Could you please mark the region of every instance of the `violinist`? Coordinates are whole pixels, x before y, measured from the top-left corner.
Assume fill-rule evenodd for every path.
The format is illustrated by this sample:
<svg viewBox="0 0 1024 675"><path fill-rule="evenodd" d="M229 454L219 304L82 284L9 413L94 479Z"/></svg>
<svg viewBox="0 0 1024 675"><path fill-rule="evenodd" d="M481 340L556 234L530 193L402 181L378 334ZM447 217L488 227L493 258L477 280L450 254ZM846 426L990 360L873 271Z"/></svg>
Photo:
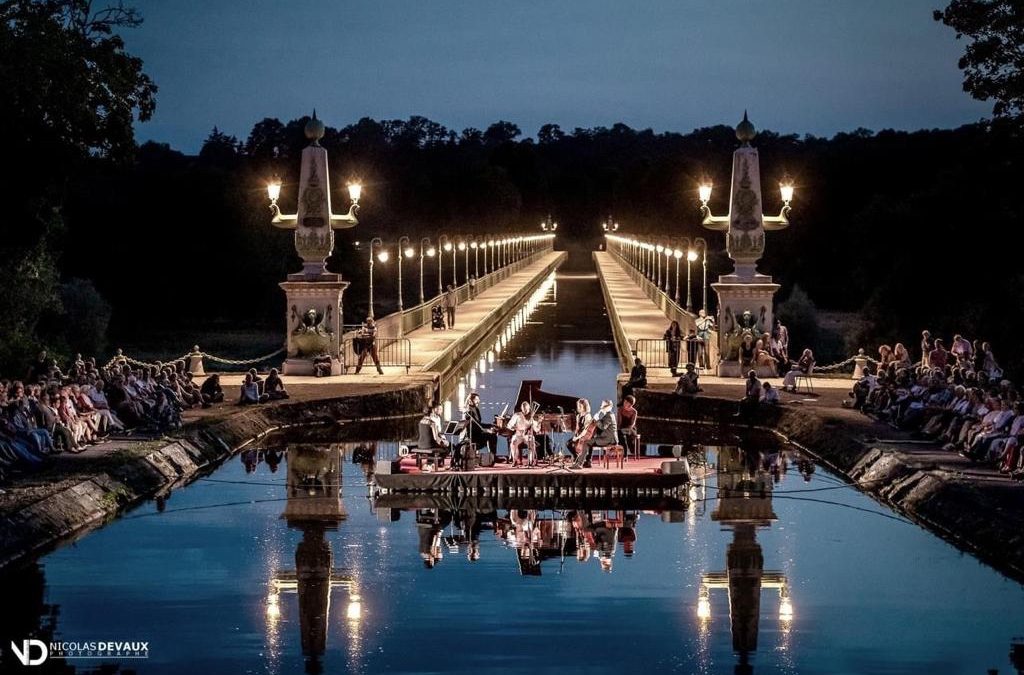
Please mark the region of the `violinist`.
<svg viewBox="0 0 1024 675"><path fill-rule="evenodd" d="M577 412L575 420L574 433L568 444L569 449L576 459L582 450L582 445L581 441L591 425L592 419L590 412L592 411L588 400L582 398L577 400L576 408Z"/></svg>
<svg viewBox="0 0 1024 675"><path fill-rule="evenodd" d="M513 466L518 466L523 464L519 451L521 445L525 443L528 449L527 460L529 466L535 466L537 457L536 450L535 434L540 432L540 422L535 416L529 401L523 401L519 411L514 414L509 422L509 428L514 432L510 442L510 456Z"/></svg>

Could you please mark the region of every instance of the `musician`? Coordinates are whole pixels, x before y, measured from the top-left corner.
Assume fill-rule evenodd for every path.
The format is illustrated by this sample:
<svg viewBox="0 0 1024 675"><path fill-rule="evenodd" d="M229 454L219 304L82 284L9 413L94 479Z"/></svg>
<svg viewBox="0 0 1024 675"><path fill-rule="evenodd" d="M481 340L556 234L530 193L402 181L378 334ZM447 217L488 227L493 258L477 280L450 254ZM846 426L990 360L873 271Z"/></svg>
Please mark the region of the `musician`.
<svg viewBox="0 0 1024 675"><path fill-rule="evenodd" d="M525 443L528 447L527 461L530 466L535 466L537 458L535 436L540 430L539 420L535 418L531 405L529 401L523 401L519 411L514 414L509 422L509 428L514 432L510 442L510 457L514 467L522 464L519 450L521 444Z"/></svg>
<svg viewBox="0 0 1024 675"><path fill-rule="evenodd" d="M483 425L480 408L480 397L478 393L472 391L468 396L465 403L465 410L463 418L464 424L460 439L460 445L473 444L479 449L485 447L489 448L492 452L496 452L497 442L497 437L492 427Z"/></svg>
<svg viewBox="0 0 1024 675"><path fill-rule="evenodd" d="M442 436L441 417L443 413L443 407L439 404L425 408L424 414L419 423L418 428L419 429L417 447L425 450L448 448L450 443Z"/></svg>
<svg viewBox="0 0 1024 675"><path fill-rule="evenodd" d="M582 398L577 400L576 408L577 412L575 421L574 434L567 444L575 459L579 456L582 449L580 441L582 437L586 432L592 421L591 411L591 407L588 400Z"/></svg>
<svg viewBox="0 0 1024 675"><path fill-rule="evenodd" d="M591 465L591 460L594 447L604 447L617 444L617 425L612 402L604 399L594 419L596 430L593 436L585 442L586 456L583 467L588 469Z"/></svg>
<svg viewBox="0 0 1024 675"><path fill-rule="evenodd" d="M622 404L618 410L619 433L624 447L627 451L630 449L637 451L636 444L638 440L636 426L638 413L635 407L635 397L631 395L627 395L623 400Z"/></svg>

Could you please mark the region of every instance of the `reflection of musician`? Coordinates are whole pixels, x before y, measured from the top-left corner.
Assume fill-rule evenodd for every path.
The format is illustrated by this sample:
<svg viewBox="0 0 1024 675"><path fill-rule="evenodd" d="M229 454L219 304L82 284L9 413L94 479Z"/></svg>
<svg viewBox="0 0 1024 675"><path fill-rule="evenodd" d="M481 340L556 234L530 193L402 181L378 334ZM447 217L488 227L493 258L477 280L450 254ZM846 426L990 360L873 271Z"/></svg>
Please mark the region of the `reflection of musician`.
<svg viewBox="0 0 1024 675"><path fill-rule="evenodd" d="M517 466L523 463L520 456L520 444L527 443L528 451L527 459L530 466L534 466L536 462L536 444L534 435L540 432L540 423L535 417L529 402L523 401L519 411L515 413L509 422L509 428L514 432L510 442L510 454L513 466Z"/></svg>
<svg viewBox="0 0 1024 675"><path fill-rule="evenodd" d="M586 458L583 465L585 469L591 465L592 452L594 447L604 447L617 444L617 426L612 401L604 400L594 419L596 426L596 430L592 438L585 443L586 453Z"/></svg>
<svg viewBox="0 0 1024 675"><path fill-rule="evenodd" d="M451 514L435 509L423 509L416 512L416 517L420 556L426 568L431 569L442 559L441 536L444 529L451 521Z"/></svg>
<svg viewBox="0 0 1024 675"><path fill-rule="evenodd" d="M568 444L569 449L573 453L574 457L578 457L583 448L577 447L580 443L580 439L586 432L592 421L591 408L588 400L582 398L577 400L576 408L577 412L575 422L574 433Z"/></svg>
<svg viewBox="0 0 1024 675"><path fill-rule="evenodd" d="M480 409L480 396L475 392L471 392L466 400L464 416L464 426L460 440L460 444L472 443L479 449L487 446L493 453L496 449L497 441L496 434L490 426L483 426Z"/></svg>

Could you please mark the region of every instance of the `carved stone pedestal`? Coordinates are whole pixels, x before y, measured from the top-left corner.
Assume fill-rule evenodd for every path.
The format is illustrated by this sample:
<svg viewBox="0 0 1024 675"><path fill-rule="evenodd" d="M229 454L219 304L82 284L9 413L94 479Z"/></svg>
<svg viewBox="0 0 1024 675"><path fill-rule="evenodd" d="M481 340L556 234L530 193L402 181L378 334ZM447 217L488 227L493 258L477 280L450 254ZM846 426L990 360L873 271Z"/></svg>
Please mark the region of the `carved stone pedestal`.
<svg viewBox="0 0 1024 675"><path fill-rule="evenodd" d="M749 328L754 334L755 341L764 333L770 333L773 325L773 299L780 286L772 281L770 276L756 274L746 280L736 275L721 276L719 282L711 284L718 297L719 353L722 359L718 366L717 375L723 377L745 377L746 373L741 371L738 349L744 330ZM772 375L770 368L758 369L758 377ZM749 312L749 316L744 319L744 312Z"/></svg>
<svg viewBox="0 0 1024 675"><path fill-rule="evenodd" d="M343 294L349 283L341 280L340 274L323 274L313 280L301 274L289 275L289 281L279 284L286 294L287 338L287 357L282 369L284 375L314 375L314 358L324 355L331 357L331 375L340 375L343 371L340 354L342 327L342 304Z"/></svg>

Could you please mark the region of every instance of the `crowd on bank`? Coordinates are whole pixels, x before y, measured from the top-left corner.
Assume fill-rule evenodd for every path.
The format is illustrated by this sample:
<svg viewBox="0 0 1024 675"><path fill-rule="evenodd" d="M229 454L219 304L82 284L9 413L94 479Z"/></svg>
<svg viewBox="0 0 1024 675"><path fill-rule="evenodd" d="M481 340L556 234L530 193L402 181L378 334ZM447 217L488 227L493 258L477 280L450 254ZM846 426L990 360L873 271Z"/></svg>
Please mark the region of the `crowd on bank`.
<svg viewBox="0 0 1024 675"><path fill-rule="evenodd" d="M947 451L958 452L976 462L993 466L1019 480L1024 480L1024 454L1020 451L1024 436L1024 406L1019 389L1004 377L989 343L956 335L949 345L925 330L922 334L919 362L913 363L909 351L903 344L879 346L877 365L869 364L851 392L849 405L890 424L896 428L914 432L921 438L939 442Z"/></svg>
<svg viewBox="0 0 1024 675"><path fill-rule="evenodd" d="M79 353L62 369L57 361L42 351L20 379L0 379L0 479L13 469L31 469L40 466L46 457L63 452L78 453L115 435L157 435L180 427L184 410L222 403L226 399L218 374L212 374L199 384L183 360L149 365L130 361L120 353L105 365L99 365L95 358L83 358ZM289 396L276 369L263 379L251 368L241 386L238 404L252 404Z"/></svg>

